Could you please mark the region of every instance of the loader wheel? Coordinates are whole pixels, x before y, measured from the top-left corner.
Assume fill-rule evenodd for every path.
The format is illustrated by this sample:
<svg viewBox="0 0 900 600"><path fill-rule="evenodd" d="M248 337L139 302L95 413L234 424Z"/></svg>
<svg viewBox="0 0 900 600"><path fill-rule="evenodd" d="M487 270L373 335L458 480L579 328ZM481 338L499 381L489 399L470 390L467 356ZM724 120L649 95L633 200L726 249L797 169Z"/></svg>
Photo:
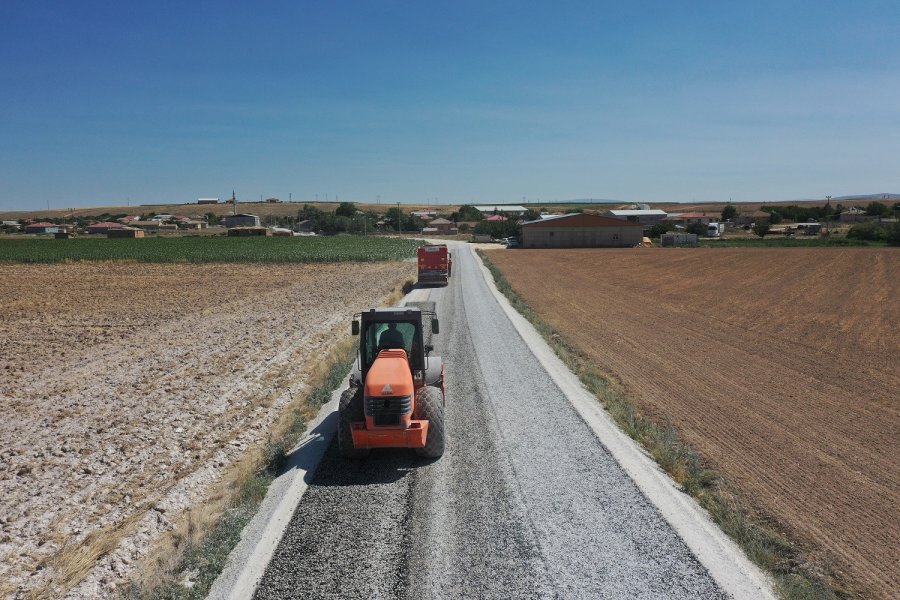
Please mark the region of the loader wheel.
<svg viewBox="0 0 900 600"><path fill-rule="evenodd" d="M338 445L341 455L346 458L363 458L369 455L369 448L358 449L354 447L351 428L351 423L357 421L365 421L362 387L351 387L342 394L339 405Z"/></svg>
<svg viewBox="0 0 900 600"><path fill-rule="evenodd" d="M427 439L425 447L415 449L418 455L431 458L438 458L443 455L445 447L444 398L440 389L428 385L420 393L416 402L415 419L429 420Z"/></svg>

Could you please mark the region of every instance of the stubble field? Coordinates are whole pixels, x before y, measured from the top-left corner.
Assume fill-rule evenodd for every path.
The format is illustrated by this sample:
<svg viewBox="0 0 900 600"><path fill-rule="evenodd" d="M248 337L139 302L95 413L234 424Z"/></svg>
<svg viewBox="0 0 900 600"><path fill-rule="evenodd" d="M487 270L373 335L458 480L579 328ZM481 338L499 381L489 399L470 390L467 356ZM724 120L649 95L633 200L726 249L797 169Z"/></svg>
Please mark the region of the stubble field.
<svg viewBox="0 0 900 600"><path fill-rule="evenodd" d="M900 586L900 399L900 251L889 249L818 249L605 250L601 249L493 251L488 254L522 298L594 364L620 381L637 406L659 423L671 423L711 466L721 471L748 497L760 515L808 551L810 558L832 567L839 578L865 597L890 598Z"/></svg>
<svg viewBox="0 0 900 600"><path fill-rule="evenodd" d="M0 265L0 421L0 597L61 596L66 592L52 565L61 551L89 542L91 532L121 530L122 540L71 593L69 597L98 597L120 582L160 534L169 530L183 509L203 498L204 493L246 450L265 441L266 431L293 396L307 392L307 372L347 330L351 313L378 303L415 271L415 263L386 262L306 265L152 265L133 263L80 263L45 265Z"/></svg>

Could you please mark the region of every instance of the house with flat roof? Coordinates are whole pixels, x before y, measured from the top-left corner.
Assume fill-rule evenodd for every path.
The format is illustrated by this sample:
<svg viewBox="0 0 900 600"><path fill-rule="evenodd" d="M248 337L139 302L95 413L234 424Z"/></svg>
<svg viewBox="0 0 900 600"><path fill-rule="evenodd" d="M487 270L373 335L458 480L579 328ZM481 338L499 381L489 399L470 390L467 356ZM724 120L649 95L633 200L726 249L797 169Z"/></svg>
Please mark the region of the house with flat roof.
<svg viewBox="0 0 900 600"><path fill-rule="evenodd" d="M519 205L476 205L472 207L485 215L492 214L503 214L511 216L521 216L527 211L526 207Z"/></svg>

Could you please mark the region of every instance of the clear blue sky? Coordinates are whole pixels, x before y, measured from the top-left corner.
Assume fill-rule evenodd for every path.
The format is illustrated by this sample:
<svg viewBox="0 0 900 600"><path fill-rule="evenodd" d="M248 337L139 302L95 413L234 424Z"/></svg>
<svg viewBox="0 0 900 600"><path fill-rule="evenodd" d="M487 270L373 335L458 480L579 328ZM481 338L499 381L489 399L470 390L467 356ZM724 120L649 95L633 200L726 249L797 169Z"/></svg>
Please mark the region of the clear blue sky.
<svg viewBox="0 0 900 600"><path fill-rule="evenodd" d="M900 1L611 2L258 2L236 7L230 3L39 1L4 0L0 5L0 210L80 206L133 202L188 202L202 196L281 197L353 200L467 202L607 198L640 201L770 200L900 191Z"/></svg>

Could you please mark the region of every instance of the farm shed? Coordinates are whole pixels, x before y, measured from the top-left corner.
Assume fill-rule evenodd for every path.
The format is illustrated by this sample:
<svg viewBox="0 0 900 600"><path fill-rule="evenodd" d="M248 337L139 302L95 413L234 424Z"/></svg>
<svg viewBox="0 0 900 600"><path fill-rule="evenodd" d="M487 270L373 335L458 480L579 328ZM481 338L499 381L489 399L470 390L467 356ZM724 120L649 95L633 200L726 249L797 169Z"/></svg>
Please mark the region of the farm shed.
<svg viewBox="0 0 900 600"><path fill-rule="evenodd" d="M527 211L526 207L519 205L477 205L473 207L483 214L503 214L515 216L521 216Z"/></svg>
<svg viewBox="0 0 900 600"><path fill-rule="evenodd" d="M608 215L614 218L640 223L646 226L651 226L663 220L668 216L665 211L656 209L639 209L635 210L612 210L608 211Z"/></svg>
<svg viewBox="0 0 900 600"><path fill-rule="evenodd" d="M209 205L218 204L220 200L218 199L220 198L198 198L198 200L197 204L200 205Z"/></svg>
<svg viewBox="0 0 900 600"><path fill-rule="evenodd" d="M312 228L313 224L311 220L304 220L294 224L293 231L299 233L312 233L313 229Z"/></svg>
<svg viewBox="0 0 900 600"><path fill-rule="evenodd" d="M56 224L43 222L44 223L37 223L29 224L25 226L25 233L33 233L37 234L48 233L56 233L59 231L59 227Z"/></svg>
<svg viewBox="0 0 900 600"><path fill-rule="evenodd" d="M867 215L865 210L855 206L851 206L839 214L838 218L840 222L860 222L876 220L876 216Z"/></svg>
<svg viewBox="0 0 900 600"><path fill-rule="evenodd" d="M641 244L643 236L643 224L604 216L585 214L569 214L523 223L522 228L523 248L614 247L631 247Z"/></svg>
<svg viewBox="0 0 900 600"><path fill-rule="evenodd" d="M141 229L133 227L121 227L116 229L111 229L107 231L107 238L145 238L145 232Z"/></svg>
<svg viewBox="0 0 900 600"><path fill-rule="evenodd" d="M87 227L87 233L92 234L103 234L107 233L110 229L117 228L121 228L123 224L116 222L102 222L92 224Z"/></svg>
<svg viewBox="0 0 900 600"><path fill-rule="evenodd" d="M234 227L228 229L227 234L229 236L272 236L272 232L269 228L263 227Z"/></svg>
<svg viewBox="0 0 900 600"><path fill-rule="evenodd" d="M698 235L687 233L678 233L668 232L660 236L660 243L662 247L683 246L696 246L698 243Z"/></svg>
<svg viewBox="0 0 900 600"><path fill-rule="evenodd" d="M145 221L141 221L132 221L131 226L139 228L146 231L174 231L179 227L173 223L164 223L155 220Z"/></svg>
<svg viewBox="0 0 900 600"><path fill-rule="evenodd" d="M205 229L208 227L208 223L206 221L189 219L183 219L177 221L177 226L182 229L199 230Z"/></svg>
<svg viewBox="0 0 900 600"><path fill-rule="evenodd" d="M224 216L222 220L223 224L226 228L245 227L260 227L260 219L257 215L242 213Z"/></svg>

